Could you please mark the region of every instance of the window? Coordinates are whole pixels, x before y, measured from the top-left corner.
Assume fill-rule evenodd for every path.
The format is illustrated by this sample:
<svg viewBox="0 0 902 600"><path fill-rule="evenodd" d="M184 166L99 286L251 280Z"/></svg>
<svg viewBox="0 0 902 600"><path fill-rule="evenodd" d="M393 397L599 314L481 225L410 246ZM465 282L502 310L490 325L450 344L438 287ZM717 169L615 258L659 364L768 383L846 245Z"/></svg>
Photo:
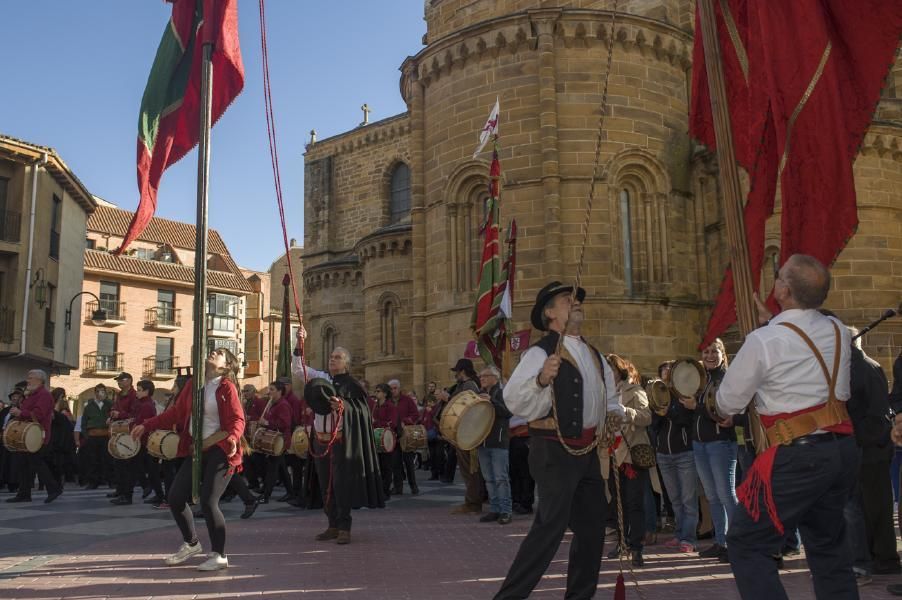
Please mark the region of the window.
<svg viewBox="0 0 902 600"><path fill-rule="evenodd" d="M111 332L98 332L96 358L96 371L115 371L117 363L116 359L118 343L118 334Z"/></svg>
<svg viewBox="0 0 902 600"><path fill-rule="evenodd" d="M0 215L6 212L7 208L8 186L8 179L4 178L0 178Z"/></svg>
<svg viewBox="0 0 902 600"><path fill-rule="evenodd" d="M211 352L216 349L221 348L227 348L233 355L238 356L238 343L235 339L212 338L208 338L207 343L207 353Z"/></svg>
<svg viewBox="0 0 902 600"><path fill-rule="evenodd" d="M621 234L623 247L623 275L627 296L633 296L633 277L632 254L632 239L630 209L630 195L628 189L622 189L620 195Z"/></svg>
<svg viewBox="0 0 902 600"><path fill-rule="evenodd" d="M86 246L85 244L86 249L92 249L92 250L96 248L96 241L90 238L86 238Z"/></svg>
<svg viewBox="0 0 902 600"><path fill-rule="evenodd" d="M381 350L383 355L395 355L397 348L397 331L398 309L398 300L394 297L383 298L380 304L381 342Z"/></svg>
<svg viewBox="0 0 902 600"><path fill-rule="evenodd" d="M322 337L322 361L327 364L329 356L330 356L332 351L336 347L338 338L338 331L331 325L326 325L323 330Z"/></svg>
<svg viewBox="0 0 902 600"><path fill-rule="evenodd" d="M234 332L237 325L238 307L239 301L236 296L221 294L208 294L207 321L207 328L212 330Z"/></svg>
<svg viewBox="0 0 902 600"><path fill-rule="evenodd" d="M397 223L409 215L410 207L410 171L406 164L400 163L394 170L391 177L390 204L390 223Z"/></svg>
<svg viewBox="0 0 902 600"><path fill-rule="evenodd" d="M100 301L100 308L106 311L108 320L118 320L120 316L119 287L119 283L101 281L99 297Z"/></svg>
<svg viewBox="0 0 902 600"><path fill-rule="evenodd" d="M0 178L0 240L11 242L20 242L20 221L21 217L20 213L8 210L8 179L4 178Z"/></svg>
<svg viewBox="0 0 902 600"><path fill-rule="evenodd" d="M173 363L174 345L174 339L166 337L156 337L155 362L155 373L169 373L173 371L174 367Z"/></svg>
<svg viewBox="0 0 902 600"><path fill-rule="evenodd" d="M156 258L157 250L153 249L143 248L136 248L133 255L134 257L146 260L155 260Z"/></svg>
<svg viewBox="0 0 902 600"><path fill-rule="evenodd" d="M55 335L55 322L53 321L54 307L55 286L48 283L47 290L47 305L45 309L44 328L44 347L54 349Z"/></svg>
<svg viewBox="0 0 902 600"><path fill-rule="evenodd" d="M174 323L175 319L174 311L175 307L175 295L174 291L168 290L158 290L157 311L157 318L159 323L164 324L170 324Z"/></svg>
<svg viewBox="0 0 902 600"><path fill-rule="evenodd" d="M50 240L50 247L49 256L55 259L59 259L60 243L60 229L62 206L60 198L54 195L53 199L51 219Z"/></svg>

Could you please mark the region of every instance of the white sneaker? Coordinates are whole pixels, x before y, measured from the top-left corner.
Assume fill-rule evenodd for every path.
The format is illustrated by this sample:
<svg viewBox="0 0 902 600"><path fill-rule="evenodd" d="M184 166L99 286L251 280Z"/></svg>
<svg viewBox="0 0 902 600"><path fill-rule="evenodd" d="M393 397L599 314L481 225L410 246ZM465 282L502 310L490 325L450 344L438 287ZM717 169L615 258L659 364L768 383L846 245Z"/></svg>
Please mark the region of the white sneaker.
<svg viewBox="0 0 902 600"><path fill-rule="evenodd" d="M174 554L165 558L164 561L166 565L171 566L181 564L191 557L202 552L202 545L198 542L193 545L183 542L178 551Z"/></svg>
<svg viewBox="0 0 902 600"><path fill-rule="evenodd" d="M197 567L197 571L214 571L227 568L229 565L227 557L222 556L216 552L210 554L210 557L203 563Z"/></svg>

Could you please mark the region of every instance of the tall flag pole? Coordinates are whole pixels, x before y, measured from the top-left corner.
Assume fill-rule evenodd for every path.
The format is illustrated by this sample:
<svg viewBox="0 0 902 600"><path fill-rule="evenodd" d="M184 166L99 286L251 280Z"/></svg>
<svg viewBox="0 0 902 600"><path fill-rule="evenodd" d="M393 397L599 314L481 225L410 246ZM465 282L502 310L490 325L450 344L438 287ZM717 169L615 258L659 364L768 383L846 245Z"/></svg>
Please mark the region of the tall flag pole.
<svg viewBox="0 0 902 600"><path fill-rule="evenodd" d="M500 183L501 167L499 157L499 123L500 105L498 98L480 134L479 142L474 156L478 155L488 141L492 141L493 152L490 168L489 196L486 222L483 227L484 240L477 295L471 322L480 355L487 364L500 366L503 340L503 315L500 308L507 277L502 267L499 233L501 188Z"/></svg>
<svg viewBox="0 0 902 600"><path fill-rule="evenodd" d="M505 379L509 376L512 369L510 335L512 329L514 285L516 272L516 247L517 227L516 220L512 218L507 235L507 241L508 251L503 270L506 275L505 285L500 305L500 310L504 319L501 340L503 344L502 373Z"/></svg>

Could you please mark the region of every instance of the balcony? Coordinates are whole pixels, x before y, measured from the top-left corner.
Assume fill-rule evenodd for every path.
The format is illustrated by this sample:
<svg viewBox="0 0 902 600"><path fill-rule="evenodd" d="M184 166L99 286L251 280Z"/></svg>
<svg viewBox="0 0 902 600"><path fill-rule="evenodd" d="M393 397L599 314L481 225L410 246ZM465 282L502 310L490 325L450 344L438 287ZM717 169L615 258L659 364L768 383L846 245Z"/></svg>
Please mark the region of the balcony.
<svg viewBox="0 0 902 600"><path fill-rule="evenodd" d="M206 318L207 332L208 336L225 337L231 337L235 335L238 321L237 317L221 315L208 314Z"/></svg>
<svg viewBox="0 0 902 600"><path fill-rule="evenodd" d="M105 326L118 326L126 323L126 303L113 300L101 299L99 305L97 301L90 301L86 303L85 312L85 322L91 322L91 315L99 308L103 309L106 313L106 321L102 324Z"/></svg>
<svg viewBox="0 0 902 600"><path fill-rule="evenodd" d="M144 377L152 379L170 379L176 375L176 370L175 366L179 361L179 357L175 356L159 356L153 355L144 358L142 372Z"/></svg>
<svg viewBox="0 0 902 600"><path fill-rule="evenodd" d="M123 353L119 352L115 353L99 353L95 351L83 355L83 374L88 375L107 376L111 377L116 375L123 370Z"/></svg>
<svg viewBox="0 0 902 600"><path fill-rule="evenodd" d="M21 214L15 211L5 210L7 211L0 211L0 241L15 243L20 243Z"/></svg>
<svg viewBox="0 0 902 600"><path fill-rule="evenodd" d="M12 307L0 306L0 343L11 343L14 341L15 323L15 311Z"/></svg>
<svg viewBox="0 0 902 600"><path fill-rule="evenodd" d="M174 331L181 327L181 309L166 307L153 307L145 310L145 327L162 331Z"/></svg>

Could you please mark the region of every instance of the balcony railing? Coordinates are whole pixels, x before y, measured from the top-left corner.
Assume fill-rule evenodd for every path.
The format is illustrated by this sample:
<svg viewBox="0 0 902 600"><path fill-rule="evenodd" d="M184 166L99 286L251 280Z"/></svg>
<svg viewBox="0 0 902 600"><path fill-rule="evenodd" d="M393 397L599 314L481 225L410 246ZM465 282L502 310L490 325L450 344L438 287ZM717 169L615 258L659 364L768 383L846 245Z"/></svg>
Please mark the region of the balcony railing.
<svg viewBox="0 0 902 600"><path fill-rule="evenodd" d="M175 365L179 363L179 357L175 356L159 356L153 355L143 358L143 375L146 377L168 377L176 375Z"/></svg>
<svg viewBox="0 0 902 600"><path fill-rule="evenodd" d="M85 321L90 321L93 313L98 307L103 309L106 313L106 321L114 323L126 321L126 303L113 300L101 299L99 303L93 300L86 303L85 316Z"/></svg>
<svg viewBox="0 0 902 600"><path fill-rule="evenodd" d="M229 350L233 355L238 356L238 344L237 340L232 339L212 338L208 338L207 343L207 351L208 353L218 348L223 347Z"/></svg>
<svg viewBox="0 0 902 600"><path fill-rule="evenodd" d="M123 353L119 352L115 353L100 353L95 351L88 353L83 356L83 372L86 374L96 374L117 373L123 370Z"/></svg>
<svg viewBox="0 0 902 600"><path fill-rule="evenodd" d="M5 211L0 211L0 241L16 243L20 242L21 213L14 211L7 210Z"/></svg>
<svg viewBox="0 0 902 600"><path fill-rule="evenodd" d="M181 309L166 307L153 307L145 310L145 326L150 328L165 329L173 329L181 327Z"/></svg>
<svg viewBox="0 0 902 600"><path fill-rule="evenodd" d="M14 341L15 321L15 311L12 307L0 306L0 342L5 343L10 343Z"/></svg>

